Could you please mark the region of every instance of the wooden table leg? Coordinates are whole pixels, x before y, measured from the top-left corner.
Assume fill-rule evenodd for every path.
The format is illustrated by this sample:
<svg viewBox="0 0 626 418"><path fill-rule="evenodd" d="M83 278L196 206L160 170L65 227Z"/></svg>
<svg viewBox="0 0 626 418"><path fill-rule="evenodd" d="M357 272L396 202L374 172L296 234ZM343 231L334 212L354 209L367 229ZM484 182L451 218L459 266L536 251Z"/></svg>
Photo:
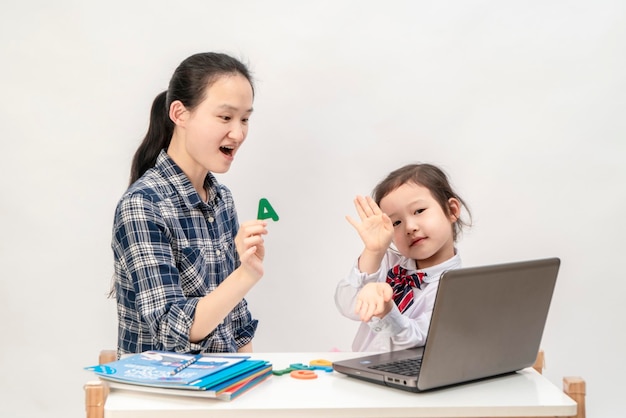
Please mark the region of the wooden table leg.
<svg viewBox="0 0 626 418"><path fill-rule="evenodd" d="M98 380L88 382L84 385L86 417L89 418L104 418L104 407L109 391L109 387L105 382ZM100 351L98 364L105 364L117 360L117 354L116 350L102 350Z"/></svg>
<svg viewBox="0 0 626 418"><path fill-rule="evenodd" d="M99 355L99 363L97 364L105 364L117 360L117 354L116 350L101 350L100 354Z"/></svg>
<svg viewBox="0 0 626 418"><path fill-rule="evenodd" d="M564 392L574 400L577 404L577 414L571 418L586 418L586 406L585 402L586 390L586 385L585 381L581 377L575 376L569 377L563 377L563 388Z"/></svg>
<svg viewBox="0 0 626 418"><path fill-rule="evenodd" d="M85 395L85 400L86 418L104 418L104 407L109 389L107 385L103 382L98 380L99 381L92 381L88 382L84 385Z"/></svg>
<svg viewBox="0 0 626 418"><path fill-rule="evenodd" d="M545 367L545 355L543 350L539 350L536 360L533 366L532 366L538 373L542 374Z"/></svg>

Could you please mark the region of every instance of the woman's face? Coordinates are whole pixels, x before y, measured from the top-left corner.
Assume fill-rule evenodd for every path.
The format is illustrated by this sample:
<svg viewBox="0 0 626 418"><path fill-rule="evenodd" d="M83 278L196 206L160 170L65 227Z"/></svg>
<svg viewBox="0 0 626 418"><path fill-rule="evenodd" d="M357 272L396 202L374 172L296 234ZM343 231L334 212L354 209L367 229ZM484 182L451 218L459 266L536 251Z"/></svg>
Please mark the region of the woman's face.
<svg viewBox="0 0 626 418"><path fill-rule="evenodd" d="M206 91L204 100L192 111L185 110L181 122L177 124L176 129L180 129L183 140L186 161L178 163L186 166L184 171L191 175L208 171L216 173L224 173L228 171L239 148L246 138L248 131L248 120L252 112L253 100L253 91L250 82L243 76L239 74L219 76Z"/></svg>

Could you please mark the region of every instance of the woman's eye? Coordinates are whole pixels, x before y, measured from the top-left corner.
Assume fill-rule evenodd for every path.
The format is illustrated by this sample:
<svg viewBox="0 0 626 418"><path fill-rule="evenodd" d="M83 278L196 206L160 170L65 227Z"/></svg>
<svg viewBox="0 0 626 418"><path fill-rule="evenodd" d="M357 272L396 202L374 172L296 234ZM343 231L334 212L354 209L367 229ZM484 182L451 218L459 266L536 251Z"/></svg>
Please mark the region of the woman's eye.
<svg viewBox="0 0 626 418"><path fill-rule="evenodd" d="M231 117L229 116L221 116L221 118L225 121L230 121L231 119Z"/></svg>
<svg viewBox="0 0 626 418"><path fill-rule="evenodd" d="M242 123L245 124L247 124L249 120L248 118L244 118L243 120L242 118Z"/></svg>

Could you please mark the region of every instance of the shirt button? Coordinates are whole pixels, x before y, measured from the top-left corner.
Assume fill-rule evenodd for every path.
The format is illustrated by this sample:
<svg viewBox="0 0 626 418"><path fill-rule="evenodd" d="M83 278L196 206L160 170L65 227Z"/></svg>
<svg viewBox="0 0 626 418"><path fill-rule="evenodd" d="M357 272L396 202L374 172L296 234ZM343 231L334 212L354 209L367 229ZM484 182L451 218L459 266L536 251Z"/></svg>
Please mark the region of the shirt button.
<svg viewBox="0 0 626 418"><path fill-rule="evenodd" d="M214 218L213 217L209 217L208 220L209 223L213 223L214 222Z"/></svg>
<svg viewBox="0 0 626 418"><path fill-rule="evenodd" d="M218 257L221 253L221 251L220 250L216 250L216 255L218 255Z"/></svg>
<svg viewBox="0 0 626 418"><path fill-rule="evenodd" d="M374 330L376 332L380 332L381 331L381 327L375 327Z"/></svg>

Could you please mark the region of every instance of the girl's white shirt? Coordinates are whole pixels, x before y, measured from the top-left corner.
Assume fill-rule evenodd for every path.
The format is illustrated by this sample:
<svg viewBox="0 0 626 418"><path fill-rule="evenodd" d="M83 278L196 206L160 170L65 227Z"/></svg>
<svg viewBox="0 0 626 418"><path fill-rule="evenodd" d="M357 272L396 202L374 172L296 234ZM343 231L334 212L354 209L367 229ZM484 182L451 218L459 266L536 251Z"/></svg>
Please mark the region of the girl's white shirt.
<svg viewBox="0 0 626 418"><path fill-rule="evenodd" d="M367 323L361 322L352 345L352 350L360 352L383 352L394 351L424 345L426 340L440 276L445 271L461 267L461 259L456 249L453 257L438 265L423 269L416 269L415 261L404 257L394 250L390 249L385 255L378 271L371 274L364 273L358 270L358 259L347 277L339 282L335 295L335 303L342 315L354 320L360 321L359 317L354 311L357 294L365 284L375 282L385 282L389 269L399 264L408 270L408 275L418 271L426 273L421 289L413 288L414 300L412 305L401 314L396 304L384 318L373 318Z"/></svg>

